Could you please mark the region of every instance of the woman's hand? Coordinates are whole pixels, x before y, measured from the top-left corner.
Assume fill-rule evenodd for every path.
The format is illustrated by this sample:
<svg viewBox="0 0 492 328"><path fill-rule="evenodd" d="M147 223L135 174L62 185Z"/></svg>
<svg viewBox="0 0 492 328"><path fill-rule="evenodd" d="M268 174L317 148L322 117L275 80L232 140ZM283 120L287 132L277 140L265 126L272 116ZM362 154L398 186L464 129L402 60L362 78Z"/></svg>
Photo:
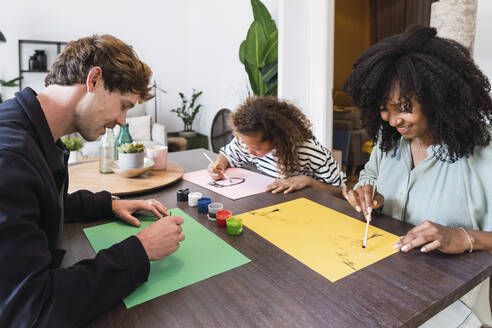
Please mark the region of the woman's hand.
<svg viewBox="0 0 492 328"><path fill-rule="evenodd" d="M268 185L266 191L272 191L272 193L277 193L283 191L285 195L290 192L295 190L299 190L310 185L310 178L303 175L298 175L300 176L295 176L284 179L276 179L274 183Z"/></svg>
<svg viewBox="0 0 492 328"><path fill-rule="evenodd" d="M162 204L158 201L154 199L150 199L146 200L112 200L112 210L114 215L118 218L132 225L136 226L140 226L140 221L131 214L139 210L145 210L153 213L158 219L162 219L163 215L167 215L167 208Z"/></svg>
<svg viewBox="0 0 492 328"><path fill-rule="evenodd" d="M359 212L363 212L365 218L368 219L369 218L368 214L372 213L372 210L378 208L382 206L384 202L384 197L376 191L373 191L374 187L370 184L366 184L368 185L360 186L355 190L349 190L345 187L342 188L342 193L346 200Z"/></svg>
<svg viewBox="0 0 492 328"><path fill-rule="evenodd" d="M422 246L419 250L426 253L437 249L444 253L453 254L457 254L469 251L471 246L466 233L462 229L449 227L438 224L428 220L426 220L412 229L404 236L400 240L394 247L404 252L408 252L414 248Z"/></svg>

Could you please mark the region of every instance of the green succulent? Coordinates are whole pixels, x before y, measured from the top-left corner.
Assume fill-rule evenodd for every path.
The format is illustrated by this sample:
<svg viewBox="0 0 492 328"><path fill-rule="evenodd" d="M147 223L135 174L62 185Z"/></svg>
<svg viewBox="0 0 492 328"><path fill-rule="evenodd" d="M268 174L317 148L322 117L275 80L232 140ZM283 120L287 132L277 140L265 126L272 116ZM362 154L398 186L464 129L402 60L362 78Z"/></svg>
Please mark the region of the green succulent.
<svg viewBox="0 0 492 328"><path fill-rule="evenodd" d="M144 145L140 143L125 143L118 147L117 148L120 153L139 153L144 151Z"/></svg>
<svg viewBox="0 0 492 328"><path fill-rule="evenodd" d="M63 143L64 143L68 150L72 151L76 151L80 150L83 146L83 143L81 139L79 138L68 138L64 137L61 139Z"/></svg>

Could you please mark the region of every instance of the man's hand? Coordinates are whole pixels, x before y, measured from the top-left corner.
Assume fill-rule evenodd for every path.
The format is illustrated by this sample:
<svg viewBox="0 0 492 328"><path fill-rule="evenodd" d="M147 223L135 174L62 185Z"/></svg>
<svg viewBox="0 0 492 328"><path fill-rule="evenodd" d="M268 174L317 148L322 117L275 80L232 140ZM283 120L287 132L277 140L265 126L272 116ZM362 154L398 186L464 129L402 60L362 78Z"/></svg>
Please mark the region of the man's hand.
<svg viewBox="0 0 492 328"><path fill-rule="evenodd" d="M429 252L437 249L443 253L458 254L470 250L470 242L465 232L460 229L445 226L426 220L413 228L404 236L400 240L393 248L406 252L407 252L416 247L424 246L419 249L423 252Z"/></svg>
<svg viewBox="0 0 492 328"><path fill-rule="evenodd" d="M136 226L140 226L140 221L131 214L139 210L145 210L153 213L157 218L162 219L163 215L167 215L167 208L158 201L154 199L147 200L112 200L112 210L114 215L120 219L132 225Z"/></svg>
<svg viewBox="0 0 492 328"><path fill-rule="evenodd" d="M169 216L158 220L140 231L136 236L141 242L148 256L149 260L153 261L155 260L159 260L175 252L180 247L179 243L185 239L185 235L182 234L182 229L181 225L184 221L182 217L176 216Z"/></svg>
<svg viewBox="0 0 492 328"><path fill-rule="evenodd" d="M310 178L303 175L298 175L300 176L295 176L284 179L276 179L274 183L268 185L266 191L272 191L272 193L277 193L282 191L286 194L292 191L302 189L310 185Z"/></svg>

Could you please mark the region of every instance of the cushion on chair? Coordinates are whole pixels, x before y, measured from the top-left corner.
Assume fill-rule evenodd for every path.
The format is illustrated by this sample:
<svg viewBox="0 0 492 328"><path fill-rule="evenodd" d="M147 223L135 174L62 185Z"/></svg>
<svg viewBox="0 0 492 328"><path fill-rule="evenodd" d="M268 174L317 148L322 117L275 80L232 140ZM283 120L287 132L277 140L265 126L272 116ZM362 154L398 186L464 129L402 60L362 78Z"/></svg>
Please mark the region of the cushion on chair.
<svg viewBox="0 0 492 328"><path fill-rule="evenodd" d="M151 117L147 115L143 116L133 117L129 117L125 120L129 125L130 134L133 140L146 141L151 141ZM118 124L114 129L115 136L118 136L120 128Z"/></svg>

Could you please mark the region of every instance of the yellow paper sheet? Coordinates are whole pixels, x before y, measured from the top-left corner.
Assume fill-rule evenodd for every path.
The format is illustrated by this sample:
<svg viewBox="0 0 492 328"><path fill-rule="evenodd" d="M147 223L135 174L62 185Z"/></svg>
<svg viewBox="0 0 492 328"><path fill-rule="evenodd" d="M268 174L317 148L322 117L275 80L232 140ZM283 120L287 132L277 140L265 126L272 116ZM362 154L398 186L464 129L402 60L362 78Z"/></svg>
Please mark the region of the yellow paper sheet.
<svg viewBox="0 0 492 328"><path fill-rule="evenodd" d="M399 239L399 237L373 226L369 227L368 234L367 247L363 250L362 241L365 230L365 223L304 198L295 200L237 215L235 216L242 218L244 225L309 267L333 282L397 252L393 247Z"/></svg>

